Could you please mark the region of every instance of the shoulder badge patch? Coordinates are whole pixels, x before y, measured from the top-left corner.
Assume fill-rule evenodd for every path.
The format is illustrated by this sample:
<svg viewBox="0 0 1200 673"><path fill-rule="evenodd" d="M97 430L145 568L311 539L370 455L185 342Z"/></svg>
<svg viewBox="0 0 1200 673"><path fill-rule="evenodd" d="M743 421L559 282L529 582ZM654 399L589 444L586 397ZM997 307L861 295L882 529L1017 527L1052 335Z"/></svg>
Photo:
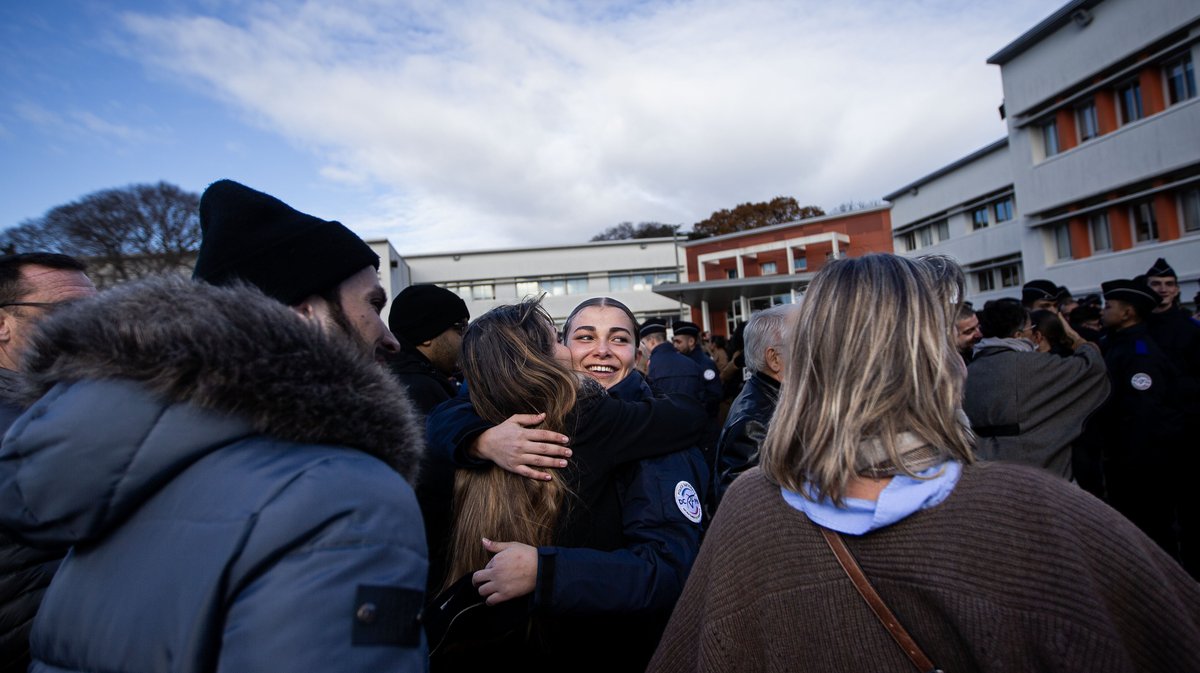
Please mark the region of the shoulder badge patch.
<svg viewBox="0 0 1200 673"><path fill-rule="evenodd" d="M1152 379L1148 374L1142 373L1135 373L1130 381L1133 388L1140 391L1144 391L1150 389L1152 385Z"/></svg>
<svg viewBox="0 0 1200 673"><path fill-rule="evenodd" d="M711 369L706 369L703 374L706 381L711 381L715 379L717 375L715 370Z"/></svg>
<svg viewBox="0 0 1200 673"><path fill-rule="evenodd" d="M700 523L702 516L702 509L697 492L689 482L685 481L681 481L676 484L674 492L675 497L675 501L679 509L687 519L694 523Z"/></svg>

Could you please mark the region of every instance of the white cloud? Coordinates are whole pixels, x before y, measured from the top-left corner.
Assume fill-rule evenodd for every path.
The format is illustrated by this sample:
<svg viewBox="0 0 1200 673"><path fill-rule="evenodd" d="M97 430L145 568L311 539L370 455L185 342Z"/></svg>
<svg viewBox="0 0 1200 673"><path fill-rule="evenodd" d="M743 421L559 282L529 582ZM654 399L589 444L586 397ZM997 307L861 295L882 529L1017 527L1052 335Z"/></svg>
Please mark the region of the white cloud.
<svg viewBox="0 0 1200 673"><path fill-rule="evenodd" d="M720 208L786 194L828 208L845 201L874 199L1003 135L999 74L983 60L1057 7L1046 0L989 3L865 0L855 3L699 2L623 5L411 2L404 5L372 0L339 4L259 5L237 17L126 14L123 20L141 57L204 88L252 119L322 157L321 180L352 186L374 185L381 196L366 207L361 233L390 235L405 251L579 241L623 219L691 223Z"/></svg>

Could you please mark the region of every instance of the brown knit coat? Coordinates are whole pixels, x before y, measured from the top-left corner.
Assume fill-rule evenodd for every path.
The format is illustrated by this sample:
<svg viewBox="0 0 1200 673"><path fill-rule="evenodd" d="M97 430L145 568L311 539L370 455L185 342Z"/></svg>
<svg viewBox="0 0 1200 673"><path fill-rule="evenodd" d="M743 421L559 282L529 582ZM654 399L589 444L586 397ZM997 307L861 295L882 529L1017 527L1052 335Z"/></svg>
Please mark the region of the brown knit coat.
<svg viewBox="0 0 1200 673"><path fill-rule="evenodd" d="M953 494L941 505L864 536L843 536L874 586L927 655L946 673L1040 671L1101 673L1107 671L1200 672L1200 587L1172 559L1124 518L1087 493L1054 476L1023 466L995 463L966 467ZM819 533L804 514L786 505L778 489L755 467L729 489L650 667L649 671L915 671L856 592Z"/></svg>

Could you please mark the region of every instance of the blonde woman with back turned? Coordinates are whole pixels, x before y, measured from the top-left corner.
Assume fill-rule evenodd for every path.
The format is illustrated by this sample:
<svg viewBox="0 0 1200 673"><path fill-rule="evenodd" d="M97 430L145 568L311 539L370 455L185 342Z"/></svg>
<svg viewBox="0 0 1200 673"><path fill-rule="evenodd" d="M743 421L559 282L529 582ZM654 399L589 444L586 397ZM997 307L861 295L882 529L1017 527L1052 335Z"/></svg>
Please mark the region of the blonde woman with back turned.
<svg viewBox="0 0 1200 673"><path fill-rule="evenodd" d="M853 561L841 562L831 549L845 545L868 581L932 666L945 671L1200 671L1200 586L1132 524L1084 491L1032 467L973 461L972 438L959 409L966 371L951 338L961 287L947 290L946 279L961 275L944 260L913 260L891 255L872 255L829 263L813 280L800 312L778 406L757 467L740 477L727 492L649 671L907 671L916 666L852 584Z"/></svg>

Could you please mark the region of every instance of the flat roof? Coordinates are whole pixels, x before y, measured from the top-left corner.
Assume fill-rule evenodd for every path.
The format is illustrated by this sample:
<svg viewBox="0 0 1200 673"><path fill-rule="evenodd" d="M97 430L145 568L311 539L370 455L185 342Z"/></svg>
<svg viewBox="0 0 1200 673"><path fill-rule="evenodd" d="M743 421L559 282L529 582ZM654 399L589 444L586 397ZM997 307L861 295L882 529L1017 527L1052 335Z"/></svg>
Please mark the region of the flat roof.
<svg viewBox="0 0 1200 673"><path fill-rule="evenodd" d="M637 238L601 241L590 241L581 243L503 248L464 251L454 250L444 252L401 255L406 259L413 259L456 255L460 256L555 250L650 243L662 243L671 242L676 240L683 241L683 238L663 237L656 237L652 238Z"/></svg>
<svg viewBox="0 0 1200 673"><path fill-rule="evenodd" d="M718 310L724 310L725 305L742 296L766 296L790 293L793 289L805 290L815 275L815 271L802 273L780 274L733 279L719 279L700 282L666 283L654 286L653 292L673 300L678 300L697 309L703 301L719 305Z"/></svg>
<svg viewBox="0 0 1200 673"><path fill-rule="evenodd" d="M1100 3L1103 0L1072 0L1048 17L987 59L987 64L998 65L1003 65L1022 53L1072 20L1074 13L1081 9L1088 9Z"/></svg>
<svg viewBox="0 0 1200 673"><path fill-rule="evenodd" d="M984 156L1008 146L1008 137L1006 136L999 140L965 156L883 197L885 201L891 201L907 192L930 182Z"/></svg>
<svg viewBox="0 0 1200 673"><path fill-rule="evenodd" d="M799 225L805 225L833 220L868 213L887 210L891 208L891 204L882 204L882 205L845 212L813 217L757 228L745 230L717 236L681 241L680 247L691 247L712 242L733 239L753 234L757 234L785 229Z"/></svg>

